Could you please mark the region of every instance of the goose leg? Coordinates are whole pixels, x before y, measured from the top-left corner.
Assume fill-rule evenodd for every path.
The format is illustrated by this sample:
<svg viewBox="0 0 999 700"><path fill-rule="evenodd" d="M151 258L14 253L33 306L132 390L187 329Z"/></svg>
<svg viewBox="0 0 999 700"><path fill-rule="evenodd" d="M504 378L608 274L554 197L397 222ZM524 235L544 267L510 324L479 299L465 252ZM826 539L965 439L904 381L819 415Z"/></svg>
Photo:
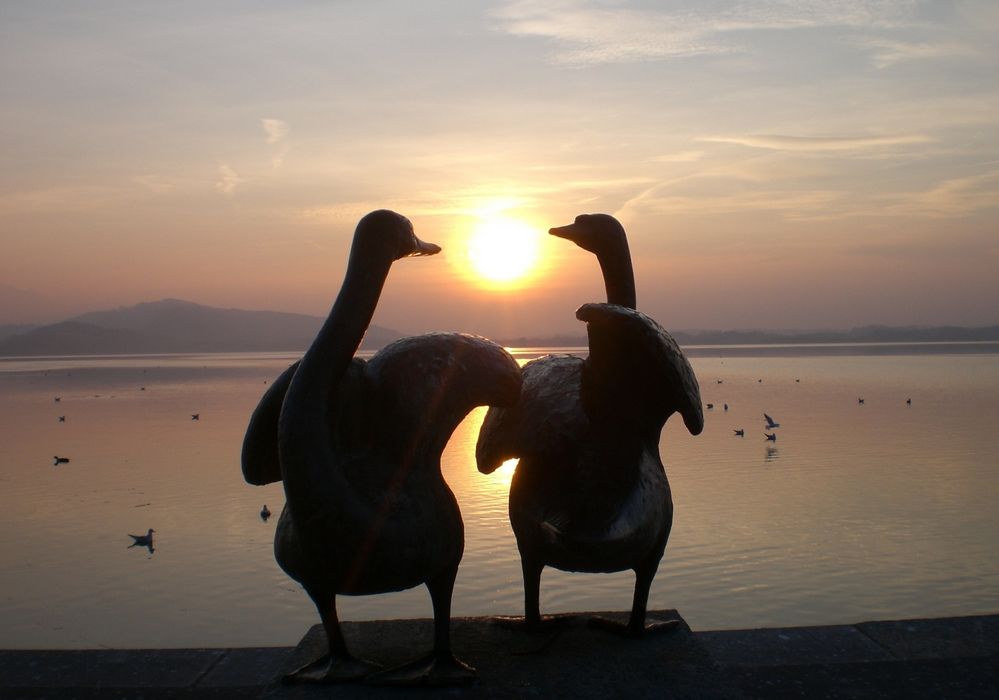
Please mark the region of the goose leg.
<svg viewBox="0 0 999 700"><path fill-rule="evenodd" d="M650 588L658 567L659 557L653 562L648 562L635 568L636 580L635 584L632 609L629 620L626 625L616 621L600 617L591 618L589 626L634 638L639 638L648 633L672 631L678 629L680 620L671 620L655 622L646 626L645 621Z"/></svg>
<svg viewBox="0 0 999 700"><path fill-rule="evenodd" d="M348 651L337 616L335 594L316 596L307 589L319 612L327 639L328 652L322 656L291 672L284 677L285 683L333 683L360 680L379 668L377 664L356 658Z"/></svg>
<svg viewBox="0 0 999 700"><path fill-rule="evenodd" d="M542 617L540 613L540 582L544 564L529 556L525 556L522 551L521 559L524 589L524 617L508 616L495 616L490 619L493 623L504 627L535 632L547 631L563 622L565 618Z"/></svg>
<svg viewBox="0 0 999 700"><path fill-rule="evenodd" d="M367 681L376 684L395 685L444 686L470 683L476 676L474 668L456 658L451 650L450 633L451 600L457 571L457 564L439 576L425 582L431 597L434 613L434 648L430 654L399 667L378 673L368 677Z"/></svg>
<svg viewBox="0 0 999 700"><path fill-rule="evenodd" d="M541 625L540 604L540 581L544 565L528 557L522 556L521 560L524 586L525 613L524 624L530 630L538 629Z"/></svg>

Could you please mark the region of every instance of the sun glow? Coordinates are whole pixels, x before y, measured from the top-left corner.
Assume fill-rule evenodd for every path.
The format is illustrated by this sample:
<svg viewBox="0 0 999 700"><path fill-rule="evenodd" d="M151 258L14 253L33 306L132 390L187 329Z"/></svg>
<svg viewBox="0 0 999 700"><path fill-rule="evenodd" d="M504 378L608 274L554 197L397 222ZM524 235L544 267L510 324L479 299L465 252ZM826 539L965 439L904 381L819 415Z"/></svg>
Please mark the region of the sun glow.
<svg viewBox="0 0 999 700"><path fill-rule="evenodd" d="M530 275L537 265L539 257L539 232L526 222L504 217L489 217L476 225L468 241L467 254L468 262L472 272L480 283L487 287L504 289L520 287Z"/></svg>

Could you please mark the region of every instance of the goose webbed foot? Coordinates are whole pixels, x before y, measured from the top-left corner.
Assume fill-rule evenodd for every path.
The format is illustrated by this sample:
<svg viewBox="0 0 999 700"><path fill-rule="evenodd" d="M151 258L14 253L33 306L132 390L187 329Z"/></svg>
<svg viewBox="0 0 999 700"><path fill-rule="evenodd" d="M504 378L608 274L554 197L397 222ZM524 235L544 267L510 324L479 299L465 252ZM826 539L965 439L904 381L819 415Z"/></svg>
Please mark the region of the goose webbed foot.
<svg viewBox="0 0 999 700"><path fill-rule="evenodd" d="M546 633L558 630L571 618L564 615L556 617L546 615L535 618L520 616L494 616L489 618L490 623L503 628L526 632L532 634Z"/></svg>
<svg viewBox="0 0 999 700"><path fill-rule="evenodd" d="M457 658L451 652L433 652L426 656L398 667L372 674L365 679L367 683L381 685L438 687L470 684L476 677L475 669Z"/></svg>
<svg viewBox="0 0 999 700"><path fill-rule="evenodd" d="M348 655L341 655L333 656L328 653L285 675L282 680L285 684L327 684L356 681L363 679L382 668L380 665Z"/></svg>
<svg viewBox="0 0 999 700"><path fill-rule="evenodd" d="M653 621L647 624L642 620L632 620L626 623L603 617L593 617L588 620L588 625L592 628L630 638L641 638L647 635L652 634L675 632L680 628L680 620Z"/></svg>

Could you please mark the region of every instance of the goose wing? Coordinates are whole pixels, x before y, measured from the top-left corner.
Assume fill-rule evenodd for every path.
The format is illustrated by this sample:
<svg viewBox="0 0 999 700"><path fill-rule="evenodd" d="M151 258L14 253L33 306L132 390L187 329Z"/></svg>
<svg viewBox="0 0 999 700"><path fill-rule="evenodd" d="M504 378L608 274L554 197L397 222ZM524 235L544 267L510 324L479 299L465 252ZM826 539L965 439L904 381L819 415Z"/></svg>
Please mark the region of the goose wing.
<svg viewBox="0 0 999 700"><path fill-rule="evenodd" d="M264 485L282 480L278 452L278 422L285 395L300 362L296 362L284 371L266 390L252 414L243 441L241 456L241 462L244 479L249 483L255 485Z"/></svg>
<svg viewBox="0 0 999 700"><path fill-rule="evenodd" d="M672 336L655 320L636 310L612 304L590 303L580 307L576 313L578 319L587 323L590 353L582 374L582 397L584 408L594 421L618 424L632 423L646 429L659 431L672 412L680 413L688 430L695 436L703 430L704 422L699 387L694 371Z"/></svg>
<svg viewBox="0 0 999 700"><path fill-rule="evenodd" d="M415 452L438 458L455 428L473 408L484 405L508 406L517 400L521 386L521 370L515 359L500 346L482 337L457 333L431 333L395 341L384 348L368 362L364 375L364 408L371 431L368 440L379 449L393 451L396 457L409 456Z"/></svg>
<svg viewBox="0 0 999 700"><path fill-rule="evenodd" d="M527 363L523 368L523 383L520 397L514 405L504 408L490 408L481 427L476 448L477 468L484 473L491 473L505 461L515 457L527 457L540 462L563 461L577 449L580 436L584 435L588 422L579 400L580 376L583 360L569 355L548 355Z"/></svg>

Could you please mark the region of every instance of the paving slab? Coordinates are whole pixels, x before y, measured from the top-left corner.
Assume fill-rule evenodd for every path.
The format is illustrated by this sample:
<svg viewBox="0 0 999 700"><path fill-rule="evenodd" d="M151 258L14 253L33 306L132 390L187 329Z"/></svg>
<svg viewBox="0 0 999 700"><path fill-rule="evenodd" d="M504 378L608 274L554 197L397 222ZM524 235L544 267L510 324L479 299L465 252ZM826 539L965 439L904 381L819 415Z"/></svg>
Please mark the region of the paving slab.
<svg viewBox="0 0 999 700"><path fill-rule="evenodd" d="M994 700L999 696L999 661L994 656L970 659L908 660L883 662L730 668L725 670L728 680L738 687L746 698L765 700L798 698L806 700Z"/></svg>
<svg viewBox="0 0 999 700"><path fill-rule="evenodd" d="M725 666L757 667L820 664L834 664L887 661L893 658L889 652L855 627L848 625L833 626L781 628L702 632L696 633L697 639L711 654L718 663Z"/></svg>
<svg viewBox="0 0 999 700"><path fill-rule="evenodd" d="M999 615L878 622L868 622L857 625L860 630L892 653L896 658L913 659L939 659L999 655Z"/></svg>
<svg viewBox="0 0 999 700"><path fill-rule="evenodd" d="M227 650L226 654L215 664L205 676L198 681L198 686L204 688L242 688L266 686L281 676L285 672L294 649L289 647L272 647L270 648L241 648Z"/></svg>
<svg viewBox="0 0 999 700"><path fill-rule="evenodd" d="M0 651L0 688L63 688L67 687L114 688L182 688L194 686L227 652L223 649L167 649L159 650Z"/></svg>

